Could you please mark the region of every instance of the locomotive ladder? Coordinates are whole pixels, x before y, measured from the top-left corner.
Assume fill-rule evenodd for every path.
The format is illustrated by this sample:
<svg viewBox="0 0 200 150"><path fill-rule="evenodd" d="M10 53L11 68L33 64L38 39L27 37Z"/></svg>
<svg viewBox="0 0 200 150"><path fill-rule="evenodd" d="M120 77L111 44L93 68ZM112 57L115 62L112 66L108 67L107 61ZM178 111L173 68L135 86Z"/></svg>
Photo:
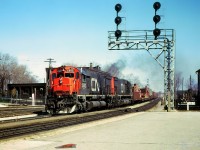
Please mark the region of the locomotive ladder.
<svg viewBox="0 0 200 150"><path fill-rule="evenodd" d="M165 108L167 105L167 110L170 111L175 108L174 107L174 86L175 80L174 82L175 62L175 33L174 29L161 29L161 33L157 40L154 39L153 30L126 30L122 31L122 36L117 39L115 36L115 31L108 31L108 49L111 50L146 50L158 63L163 69L164 71L164 96ZM159 52L156 55L152 52L156 50ZM160 58L163 57L164 55L164 60L160 62Z"/></svg>

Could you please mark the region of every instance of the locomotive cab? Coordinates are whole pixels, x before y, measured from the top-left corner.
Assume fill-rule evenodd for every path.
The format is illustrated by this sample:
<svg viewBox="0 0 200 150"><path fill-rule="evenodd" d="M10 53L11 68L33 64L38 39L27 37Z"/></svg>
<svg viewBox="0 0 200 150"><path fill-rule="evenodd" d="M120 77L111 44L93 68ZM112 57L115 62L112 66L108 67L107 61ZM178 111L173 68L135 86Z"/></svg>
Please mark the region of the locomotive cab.
<svg viewBox="0 0 200 150"><path fill-rule="evenodd" d="M81 82L80 73L78 69L74 67L70 66L62 66L60 67L51 69L49 75L49 87L47 99L46 110L48 110L49 113L54 114L55 114L61 111L69 112L73 112L75 108L76 107L73 108L77 101L77 94L79 94L80 90Z"/></svg>
<svg viewBox="0 0 200 150"><path fill-rule="evenodd" d="M55 96L56 95L58 97L67 96L77 94L79 93L80 83L80 79L79 70L73 67L67 66L66 67L62 67L53 69L51 73L51 90Z"/></svg>

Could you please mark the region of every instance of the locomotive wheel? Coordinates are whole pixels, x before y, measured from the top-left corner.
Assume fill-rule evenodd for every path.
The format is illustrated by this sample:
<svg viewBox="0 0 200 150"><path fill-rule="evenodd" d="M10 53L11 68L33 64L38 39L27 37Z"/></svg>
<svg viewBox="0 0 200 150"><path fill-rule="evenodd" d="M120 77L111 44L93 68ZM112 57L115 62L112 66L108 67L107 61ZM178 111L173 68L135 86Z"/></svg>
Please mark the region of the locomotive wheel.
<svg viewBox="0 0 200 150"><path fill-rule="evenodd" d="M86 112L86 108L84 107L83 103L78 103L77 105L78 109L77 112L79 113Z"/></svg>
<svg viewBox="0 0 200 150"><path fill-rule="evenodd" d="M55 109L46 109L46 112L52 116L56 114L56 113Z"/></svg>

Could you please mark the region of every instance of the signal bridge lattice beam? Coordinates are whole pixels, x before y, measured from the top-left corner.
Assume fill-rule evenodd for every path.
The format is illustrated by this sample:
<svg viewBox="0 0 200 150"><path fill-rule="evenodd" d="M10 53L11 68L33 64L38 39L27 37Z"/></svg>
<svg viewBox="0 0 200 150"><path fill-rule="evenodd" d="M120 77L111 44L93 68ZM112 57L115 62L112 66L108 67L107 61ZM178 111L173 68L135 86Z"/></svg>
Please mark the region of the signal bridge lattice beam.
<svg viewBox="0 0 200 150"><path fill-rule="evenodd" d="M155 36L153 34L153 30L136 30L122 31L122 34L120 38L116 38L115 35L115 31L109 31L108 34L108 49L111 50L147 50L147 51L158 63L163 69L164 71L164 98L167 109L169 111L174 108L174 86L175 56L175 31L172 29L161 29L161 33L159 37L155 40ZM164 59L162 63L159 58L163 56L164 54ZM152 51L155 51L156 49L159 53L155 55Z"/></svg>

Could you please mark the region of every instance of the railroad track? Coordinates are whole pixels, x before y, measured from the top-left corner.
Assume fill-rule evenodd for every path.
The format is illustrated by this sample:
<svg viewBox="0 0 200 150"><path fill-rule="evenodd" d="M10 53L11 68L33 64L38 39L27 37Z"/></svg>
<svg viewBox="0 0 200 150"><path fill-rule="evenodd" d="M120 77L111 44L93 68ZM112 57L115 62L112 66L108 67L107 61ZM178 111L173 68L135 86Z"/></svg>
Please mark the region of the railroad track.
<svg viewBox="0 0 200 150"><path fill-rule="evenodd" d="M36 108L32 107L24 107L20 108L16 107L12 108L14 107L10 107L8 108L0 108L0 118L10 117L24 115L32 114L33 112L37 112L45 109L43 108L45 107L34 107Z"/></svg>
<svg viewBox="0 0 200 150"><path fill-rule="evenodd" d="M78 116L74 117L60 119L52 121L53 120L50 121L40 122L29 124L20 124L22 125L11 127L13 126L2 128L0 130L0 139L5 139L23 135L37 132L50 130L53 129L75 125L92 121L114 117L127 114L129 113L133 113L138 112L145 111L153 107L158 103L160 99L156 99L154 100L153 100L149 103L143 106L142 106L135 108L121 108L110 112L106 112L98 114L87 115L82 117Z"/></svg>

